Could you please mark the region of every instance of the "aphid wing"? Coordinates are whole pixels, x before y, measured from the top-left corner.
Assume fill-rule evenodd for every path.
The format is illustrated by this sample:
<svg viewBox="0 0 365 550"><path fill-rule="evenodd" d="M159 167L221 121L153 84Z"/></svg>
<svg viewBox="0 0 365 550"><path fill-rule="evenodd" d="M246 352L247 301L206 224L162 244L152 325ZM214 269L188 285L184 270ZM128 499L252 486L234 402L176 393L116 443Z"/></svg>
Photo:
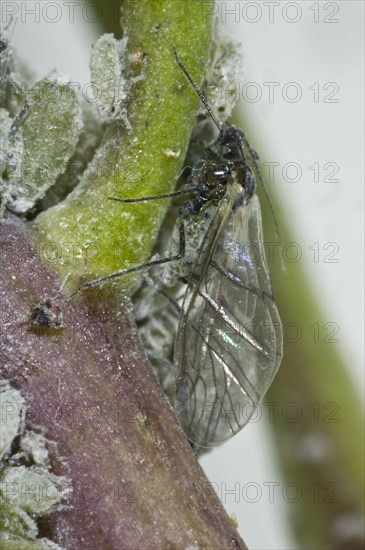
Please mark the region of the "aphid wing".
<svg viewBox="0 0 365 550"><path fill-rule="evenodd" d="M239 431L249 420L269 386L279 366L282 354L282 332L280 320L274 300L263 244L260 208L258 200L254 194L248 205L237 208L221 218L223 225L215 231L216 237L214 247L202 273L194 272L190 280L185 299L175 347L175 361L180 367L177 380L176 410L190 440L200 446L213 446L224 441ZM197 267L202 266L198 258Z"/></svg>

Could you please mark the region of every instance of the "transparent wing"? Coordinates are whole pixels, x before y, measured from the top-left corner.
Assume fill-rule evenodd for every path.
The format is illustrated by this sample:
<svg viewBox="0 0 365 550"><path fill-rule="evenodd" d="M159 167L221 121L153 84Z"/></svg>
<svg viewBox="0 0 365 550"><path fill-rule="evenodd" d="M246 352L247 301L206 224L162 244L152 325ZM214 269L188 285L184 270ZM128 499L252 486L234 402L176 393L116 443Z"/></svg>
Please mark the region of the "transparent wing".
<svg viewBox="0 0 365 550"><path fill-rule="evenodd" d="M231 201L220 204L189 282L183 305L175 347L175 361L179 368L176 385L176 408L180 421L190 440L198 446L207 447L221 443L236 433L248 422L268 388L279 366L282 355L282 328L273 293L263 245L261 216L258 198L254 194L248 205L232 210Z"/></svg>

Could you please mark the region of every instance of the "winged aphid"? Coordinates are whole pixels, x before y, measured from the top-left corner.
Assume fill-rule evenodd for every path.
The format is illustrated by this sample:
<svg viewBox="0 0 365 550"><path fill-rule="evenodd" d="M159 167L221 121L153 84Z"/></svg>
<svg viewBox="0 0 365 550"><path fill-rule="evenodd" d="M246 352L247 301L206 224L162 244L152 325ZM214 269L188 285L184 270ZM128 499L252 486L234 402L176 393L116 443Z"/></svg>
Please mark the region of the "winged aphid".
<svg viewBox="0 0 365 550"><path fill-rule="evenodd" d="M170 255L130 269L122 270L82 285L76 292L129 273L170 262L175 272L187 285L181 308L174 349L174 361L176 368L176 389L175 406L178 417L190 441L197 446L208 447L221 443L237 433L251 418L271 383L280 364L282 353L282 328L273 293L263 242L260 206L256 193L256 179L253 168L257 167L257 155L248 142L243 132L234 126L220 123L174 49L177 63L200 98L218 131L218 137L207 147L205 157L200 159L194 167L183 189L173 193L137 199L113 199L123 202L136 202L176 196L191 196L180 207L170 249Z"/></svg>

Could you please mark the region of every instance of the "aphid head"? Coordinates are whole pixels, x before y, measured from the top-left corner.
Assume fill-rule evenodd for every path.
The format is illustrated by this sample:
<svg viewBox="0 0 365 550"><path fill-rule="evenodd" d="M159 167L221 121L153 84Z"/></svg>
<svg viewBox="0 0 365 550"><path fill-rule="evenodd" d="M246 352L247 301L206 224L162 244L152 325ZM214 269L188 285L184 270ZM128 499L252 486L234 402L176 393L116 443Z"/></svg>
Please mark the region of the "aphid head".
<svg viewBox="0 0 365 550"><path fill-rule="evenodd" d="M221 148L221 154L223 158L227 160L240 161L244 163L246 162L245 155L244 156L242 141L244 136L242 131L238 129L233 125L221 131L218 139L218 143Z"/></svg>

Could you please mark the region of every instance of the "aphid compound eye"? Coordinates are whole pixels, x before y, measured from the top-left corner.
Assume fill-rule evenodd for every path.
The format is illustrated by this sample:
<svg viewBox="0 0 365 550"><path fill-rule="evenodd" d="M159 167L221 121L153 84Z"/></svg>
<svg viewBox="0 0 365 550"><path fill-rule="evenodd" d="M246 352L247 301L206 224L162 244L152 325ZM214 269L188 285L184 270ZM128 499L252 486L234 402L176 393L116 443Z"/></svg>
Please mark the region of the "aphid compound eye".
<svg viewBox="0 0 365 550"><path fill-rule="evenodd" d="M76 292L130 273L171 263L178 280L188 281L181 308L174 350L174 362L176 369L176 388L175 409L181 424L191 442L197 447L210 447L221 443L236 434L251 418L271 383L282 359L282 328L274 298L264 249L260 206L255 191L255 176L247 161L246 156L257 170L257 156L242 131L233 126L224 126L220 124L204 96L174 50L176 62L201 100L219 133L217 138L207 146L202 157L197 160L183 189L173 193L136 199L113 199L125 202L137 202L184 195L190 198L179 208L177 221L172 236L169 256L132 268L120 271L82 285Z"/></svg>

